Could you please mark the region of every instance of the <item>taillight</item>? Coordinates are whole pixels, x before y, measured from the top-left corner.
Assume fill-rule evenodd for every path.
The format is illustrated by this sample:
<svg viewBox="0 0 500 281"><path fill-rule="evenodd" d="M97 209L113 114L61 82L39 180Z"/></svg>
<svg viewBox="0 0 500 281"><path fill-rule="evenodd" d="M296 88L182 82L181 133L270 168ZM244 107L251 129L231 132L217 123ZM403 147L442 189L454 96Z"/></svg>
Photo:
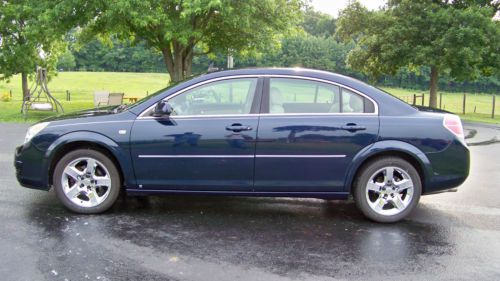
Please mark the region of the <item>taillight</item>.
<svg viewBox="0 0 500 281"><path fill-rule="evenodd" d="M444 118L443 124L446 129L447 129L458 137L462 139L464 139L464 134L462 124L459 116L451 114L446 114Z"/></svg>

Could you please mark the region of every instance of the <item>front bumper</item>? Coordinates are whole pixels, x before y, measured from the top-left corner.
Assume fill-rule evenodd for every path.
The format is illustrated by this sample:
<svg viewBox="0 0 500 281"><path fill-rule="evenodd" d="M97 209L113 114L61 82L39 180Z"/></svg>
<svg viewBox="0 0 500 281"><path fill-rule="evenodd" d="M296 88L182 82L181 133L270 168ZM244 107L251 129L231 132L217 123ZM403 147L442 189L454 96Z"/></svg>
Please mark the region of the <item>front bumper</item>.
<svg viewBox="0 0 500 281"><path fill-rule="evenodd" d="M44 157L44 153L28 143L20 146L15 149L14 165L16 172L16 177L21 186L34 189L45 190L49 190L50 188L48 177L48 168Z"/></svg>

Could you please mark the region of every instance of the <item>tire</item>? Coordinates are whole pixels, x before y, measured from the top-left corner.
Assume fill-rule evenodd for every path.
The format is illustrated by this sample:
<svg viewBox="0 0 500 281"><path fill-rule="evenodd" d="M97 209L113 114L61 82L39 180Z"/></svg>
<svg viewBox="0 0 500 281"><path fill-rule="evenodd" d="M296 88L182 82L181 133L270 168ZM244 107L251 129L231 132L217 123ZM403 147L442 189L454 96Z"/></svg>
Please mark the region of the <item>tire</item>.
<svg viewBox="0 0 500 281"><path fill-rule="evenodd" d="M59 160L55 167L53 175L53 183L56 194L65 207L74 212L82 214L94 214L101 213L109 209L116 201L120 192L121 186L121 182L119 172L116 166L110 158L104 154L98 151L90 149L78 149L68 153Z"/></svg>
<svg viewBox="0 0 500 281"><path fill-rule="evenodd" d="M367 218L376 222L385 223L393 223L401 220L411 213L417 205L421 196L422 188L421 180L419 174L413 165L401 158L397 157L382 157L373 160L363 165L358 176L354 181L353 192L354 199L358 208Z"/></svg>

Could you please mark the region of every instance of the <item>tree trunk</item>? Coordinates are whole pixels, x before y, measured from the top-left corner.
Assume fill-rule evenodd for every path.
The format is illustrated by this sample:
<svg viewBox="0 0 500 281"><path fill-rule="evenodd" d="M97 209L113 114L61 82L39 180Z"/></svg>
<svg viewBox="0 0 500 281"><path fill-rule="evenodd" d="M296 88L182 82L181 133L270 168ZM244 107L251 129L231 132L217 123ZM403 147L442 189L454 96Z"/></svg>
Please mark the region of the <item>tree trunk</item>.
<svg viewBox="0 0 500 281"><path fill-rule="evenodd" d="M191 49L189 50L188 51L186 56L184 59L184 78L186 78L192 75L192 66L193 54L193 50Z"/></svg>
<svg viewBox="0 0 500 281"><path fill-rule="evenodd" d="M436 108L437 108L437 97L438 83L439 75L438 68L435 66L431 66L430 88L429 107Z"/></svg>
<svg viewBox="0 0 500 281"><path fill-rule="evenodd" d="M27 100L29 99L29 95L28 78L28 74L23 72L21 75L22 81L22 86L23 100Z"/></svg>
<svg viewBox="0 0 500 281"><path fill-rule="evenodd" d="M174 41L170 46L171 43L161 50L165 64L169 73L171 82L177 82L183 80L188 77L191 76L192 72L193 48L191 45L185 46L179 43Z"/></svg>
<svg viewBox="0 0 500 281"><path fill-rule="evenodd" d="M170 82L176 82L174 72L175 74L174 62L170 46L167 46L161 50L163 56L164 62L167 68L167 70L170 76Z"/></svg>

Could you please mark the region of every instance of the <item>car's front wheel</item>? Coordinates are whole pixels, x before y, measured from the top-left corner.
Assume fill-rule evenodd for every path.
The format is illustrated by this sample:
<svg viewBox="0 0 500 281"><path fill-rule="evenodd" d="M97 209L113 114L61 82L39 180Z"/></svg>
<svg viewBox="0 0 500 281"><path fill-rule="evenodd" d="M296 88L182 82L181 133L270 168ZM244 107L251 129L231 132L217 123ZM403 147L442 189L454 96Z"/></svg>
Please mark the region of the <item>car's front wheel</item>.
<svg viewBox="0 0 500 281"><path fill-rule="evenodd" d="M112 206L118 197L121 187L120 176L115 164L104 154L98 151L90 149L79 149L70 152L60 159L56 165L53 175L53 183L55 190L57 196L66 207L72 211L79 213L91 214L104 212Z"/></svg>
<svg viewBox="0 0 500 281"><path fill-rule="evenodd" d="M354 183L354 198L359 209L363 212L365 216L374 221L387 223L399 221L408 215L416 206L420 198L422 187L420 176L414 166L402 158L394 157L383 157L374 160L364 165L360 173Z"/></svg>

